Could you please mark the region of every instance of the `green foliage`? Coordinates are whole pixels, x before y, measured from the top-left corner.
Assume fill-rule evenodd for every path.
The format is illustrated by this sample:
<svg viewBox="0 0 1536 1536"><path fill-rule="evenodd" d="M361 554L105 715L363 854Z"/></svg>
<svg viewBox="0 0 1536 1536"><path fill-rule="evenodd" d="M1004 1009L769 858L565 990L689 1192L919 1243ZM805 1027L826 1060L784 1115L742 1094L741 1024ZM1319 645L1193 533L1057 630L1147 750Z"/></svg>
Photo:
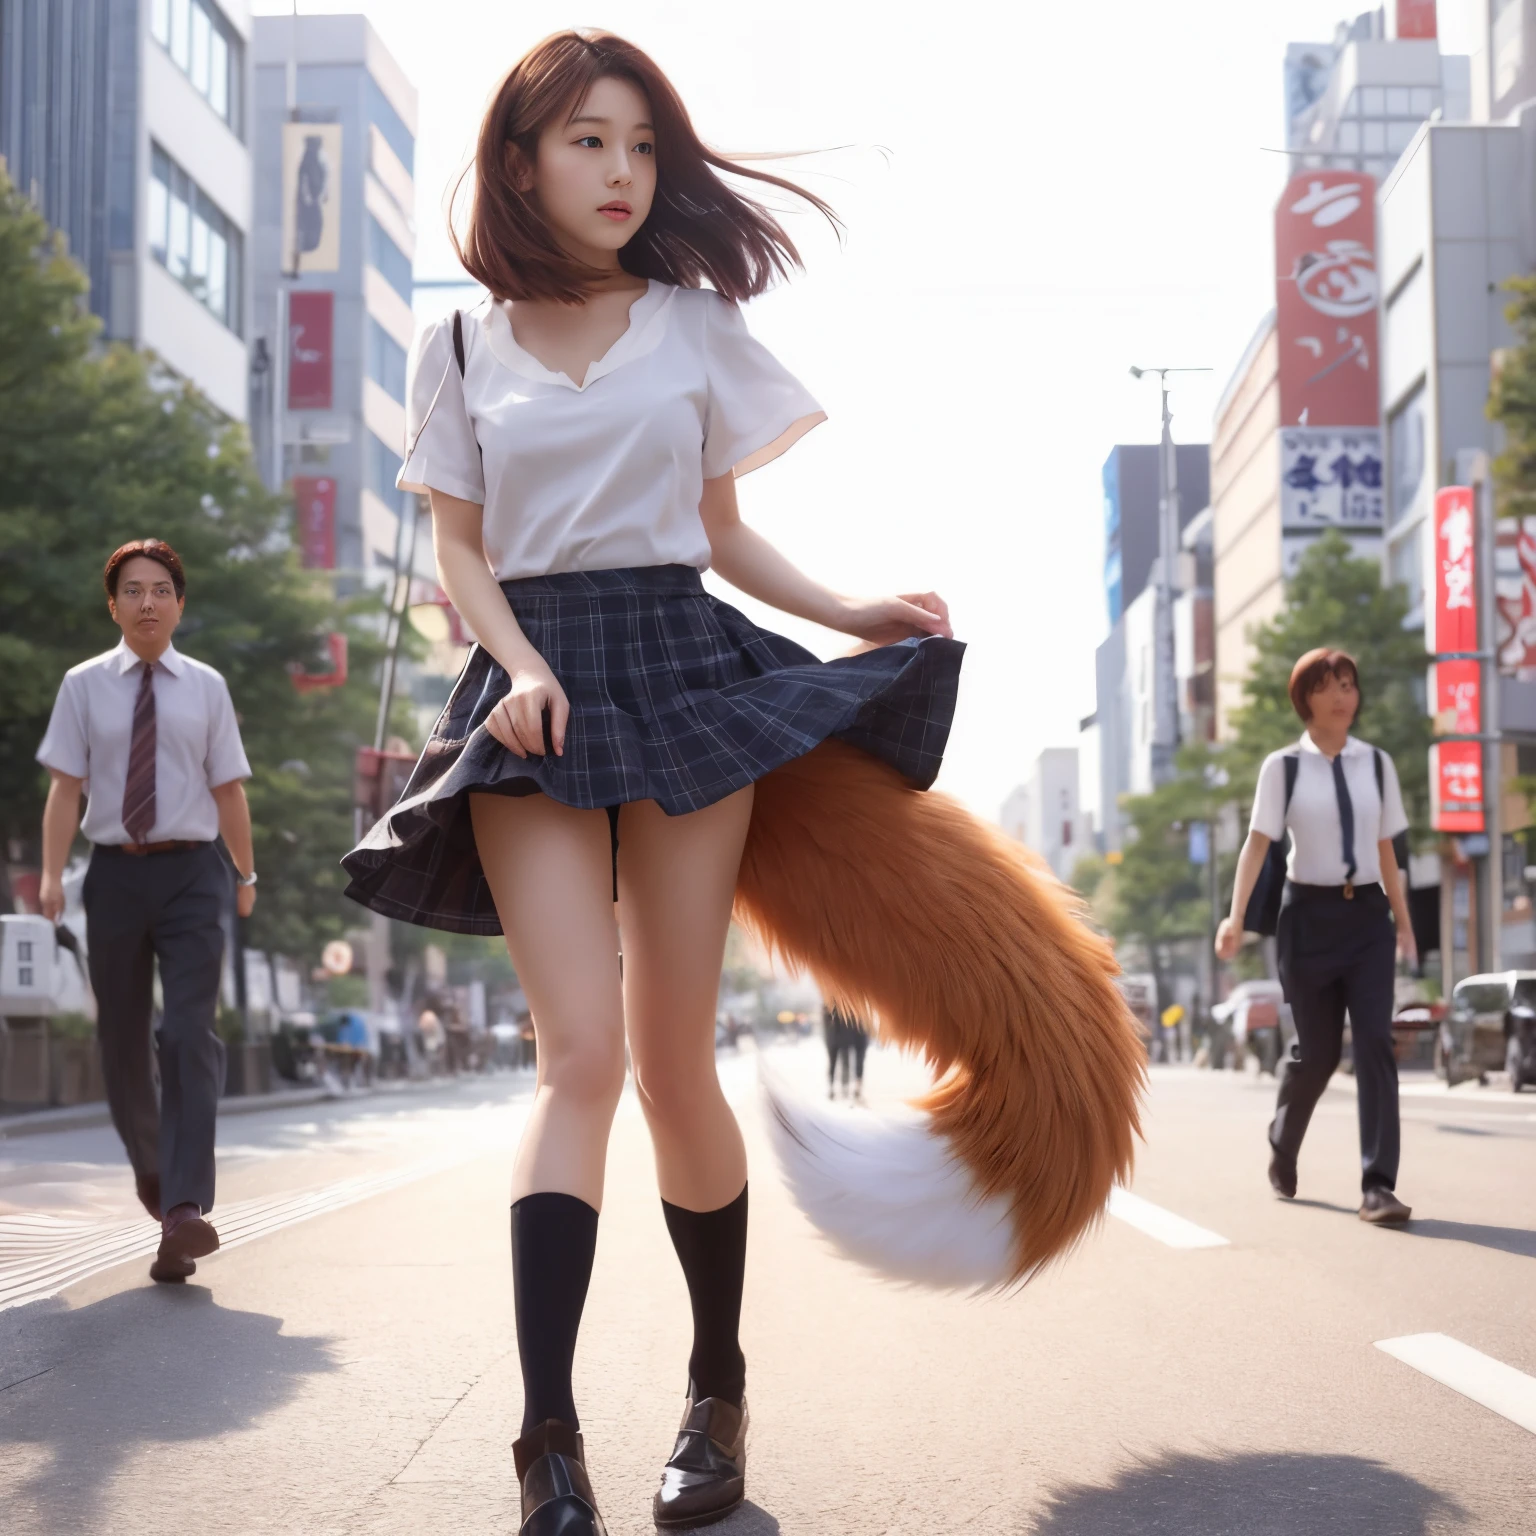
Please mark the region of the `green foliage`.
<svg viewBox="0 0 1536 1536"><path fill-rule="evenodd" d="M327 978L325 999L327 1007L338 1010L367 1008L369 999L369 984L366 976L357 972Z"/></svg>
<svg viewBox="0 0 1536 1536"><path fill-rule="evenodd" d="M257 947L309 958L359 916L339 894L345 881L336 861L351 843L352 749L371 737L375 703L370 677L380 657L378 602L370 599L339 606L324 580L299 570L286 535L287 508L259 482L244 429L227 421L193 388L166 375L151 358L96 340L96 322L84 308L85 278L32 207L0 176L0 520L0 835L35 847L47 779L33 759L65 669L118 643L100 582L105 557L124 540L156 535L178 549L188 574L187 614L176 635L177 648L219 669L229 683L254 775L249 783L261 884L248 942ZM300 695L288 669L314 670L317 636L333 629L349 634L351 681L346 687Z"/></svg>
<svg viewBox="0 0 1536 1536"><path fill-rule="evenodd" d="M1254 630L1255 660L1243 687L1244 703L1233 715L1234 743L1226 758L1233 785L1247 799L1264 756L1296 741L1303 728L1288 698L1289 677L1297 658L1322 645L1346 651L1358 661L1364 702L1353 733L1393 756L1416 839L1428 836L1428 749L1432 738L1423 689L1427 659L1419 632L1403 628L1408 599L1401 589L1383 585L1379 561L1352 557L1347 540L1332 531L1307 550L1286 590L1286 606L1276 618Z"/></svg>
<svg viewBox="0 0 1536 1536"><path fill-rule="evenodd" d="M1504 426L1506 447L1493 466L1500 514L1511 516L1536 514L1536 276L1512 278L1506 286L1515 296L1505 313L1520 341L1502 355L1486 407L1489 417Z"/></svg>

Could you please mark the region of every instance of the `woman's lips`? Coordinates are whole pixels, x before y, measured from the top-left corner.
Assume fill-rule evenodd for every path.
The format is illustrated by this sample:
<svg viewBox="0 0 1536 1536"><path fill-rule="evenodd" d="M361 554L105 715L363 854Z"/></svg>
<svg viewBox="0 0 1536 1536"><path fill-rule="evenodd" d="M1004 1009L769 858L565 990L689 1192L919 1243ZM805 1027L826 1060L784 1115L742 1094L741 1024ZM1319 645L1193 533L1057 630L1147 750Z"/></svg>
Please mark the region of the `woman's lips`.
<svg viewBox="0 0 1536 1536"><path fill-rule="evenodd" d="M621 203L611 203L600 208L598 212L611 219L618 221L627 220L631 215L631 210L627 204Z"/></svg>

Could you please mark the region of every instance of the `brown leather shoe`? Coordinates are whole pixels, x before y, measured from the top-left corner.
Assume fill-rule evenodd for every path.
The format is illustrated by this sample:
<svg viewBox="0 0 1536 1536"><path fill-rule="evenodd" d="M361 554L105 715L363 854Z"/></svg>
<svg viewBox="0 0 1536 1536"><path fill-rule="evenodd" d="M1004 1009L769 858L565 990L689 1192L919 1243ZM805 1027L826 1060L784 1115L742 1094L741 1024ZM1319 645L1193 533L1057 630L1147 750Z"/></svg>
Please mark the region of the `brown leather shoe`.
<svg viewBox="0 0 1536 1536"><path fill-rule="evenodd" d="M175 1207L165 1216L162 1226L162 1237L156 1257L150 1268L150 1278L163 1283L185 1282L196 1270L195 1260L217 1251L219 1244L218 1234L194 1204L186 1203Z"/></svg>
<svg viewBox="0 0 1536 1536"><path fill-rule="evenodd" d="M1375 1224L1403 1224L1411 1218L1411 1208L1400 1201L1392 1190L1377 1185L1365 1191L1359 1213L1360 1220Z"/></svg>
<svg viewBox="0 0 1536 1536"><path fill-rule="evenodd" d="M160 1223L163 1219L160 1201L160 1182L157 1174L135 1175L136 1195L149 1216Z"/></svg>
<svg viewBox="0 0 1536 1536"><path fill-rule="evenodd" d="M567 1423L548 1419L514 1443L514 1459L521 1490L521 1515L520 1536L607 1536L605 1526L595 1506L595 1499L584 1463L584 1449L581 1435Z"/></svg>
<svg viewBox="0 0 1536 1536"><path fill-rule="evenodd" d="M748 1416L745 1400L739 1408L720 1398L708 1398L695 1402L689 1397L675 1447L663 1470L661 1486L654 1498L653 1513L656 1526L664 1530L700 1527L724 1518L740 1506L744 1499L745 1448Z"/></svg>

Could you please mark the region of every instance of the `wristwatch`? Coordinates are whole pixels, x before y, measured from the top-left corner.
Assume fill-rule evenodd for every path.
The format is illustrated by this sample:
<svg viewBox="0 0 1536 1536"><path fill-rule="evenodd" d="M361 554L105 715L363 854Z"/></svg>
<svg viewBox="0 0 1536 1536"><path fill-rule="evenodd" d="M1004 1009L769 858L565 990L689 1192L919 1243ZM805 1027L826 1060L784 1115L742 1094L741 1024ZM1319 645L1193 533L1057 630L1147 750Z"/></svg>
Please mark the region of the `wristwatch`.
<svg viewBox="0 0 1536 1536"><path fill-rule="evenodd" d="M253 870L249 875L240 876L237 871L236 885L243 888L248 887L254 887L257 883L258 878L257 873Z"/></svg>

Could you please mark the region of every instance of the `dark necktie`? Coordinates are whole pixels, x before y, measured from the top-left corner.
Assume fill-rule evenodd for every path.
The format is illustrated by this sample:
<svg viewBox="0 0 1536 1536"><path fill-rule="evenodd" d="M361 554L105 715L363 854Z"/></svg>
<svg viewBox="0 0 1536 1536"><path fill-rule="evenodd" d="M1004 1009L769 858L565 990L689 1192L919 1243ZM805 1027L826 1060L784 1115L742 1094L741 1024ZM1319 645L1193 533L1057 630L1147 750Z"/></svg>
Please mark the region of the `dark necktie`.
<svg viewBox="0 0 1536 1536"><path fill-rule="evenodd" d="M1356 872L1356 865L1354 849L1354 820L1352 802L1345 777L1341 753L1332 759L1332 771L1341 825L1343 858L1346 866L1344 890L1346 898L1353 896L1353 878Z"/></svg>
<svg viewBox="0 0 1536 1536"><path fill-rule="evenodd" d="M153 663L142 663L141 679L134 706L131 741L122 810L122 819L129 841L136 844L145 844L156 819L156 715L153 685Z"/></svg>

